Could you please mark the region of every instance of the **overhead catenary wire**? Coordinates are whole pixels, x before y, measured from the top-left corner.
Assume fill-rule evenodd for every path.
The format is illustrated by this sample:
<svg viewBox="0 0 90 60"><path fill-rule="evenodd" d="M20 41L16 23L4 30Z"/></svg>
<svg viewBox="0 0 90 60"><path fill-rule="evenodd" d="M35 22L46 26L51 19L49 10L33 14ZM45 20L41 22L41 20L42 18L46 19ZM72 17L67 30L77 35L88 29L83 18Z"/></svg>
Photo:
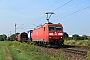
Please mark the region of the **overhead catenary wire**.
<svg viewBox="0 0 90 60"><path fill-rule="evenodd" d="M63 11L57 14L59 14L63 13L74 10L75 9L79 6L86 2L87 1L89 0L84 0L84 1L77 5L73 7L72 7L69 9L65 11ZM56 13L55 15L57 15Z"/></svg>
<svg viewBox="0 0 90 60"><path fill-rule="evenodd" d="M21 26L25 24L23 24L21 25L15 29L19 29L21 27L23 27Z"/></svg>
<svg viewBox="0 0 90 60"><path fill-rule="evenodd" d="M57 8L52 11L55 11L59 9L64 6L73 1L74 0L71 0L69 1Z"/></svg>
<svg viewBox="0 0 90 60"><path fill-rule="evenodd" d="M48 8L47 9L47 10L54 6L59 0L58 0Z"/></svg>
<svg viewBox="0 0 90 60"><path fill-rule="evenodd" d="M84 10L90 8L90 6L87 7L80 10L78 10L74 12L64 16L57 19L55 21L66 17L74 14Z"/></svg>

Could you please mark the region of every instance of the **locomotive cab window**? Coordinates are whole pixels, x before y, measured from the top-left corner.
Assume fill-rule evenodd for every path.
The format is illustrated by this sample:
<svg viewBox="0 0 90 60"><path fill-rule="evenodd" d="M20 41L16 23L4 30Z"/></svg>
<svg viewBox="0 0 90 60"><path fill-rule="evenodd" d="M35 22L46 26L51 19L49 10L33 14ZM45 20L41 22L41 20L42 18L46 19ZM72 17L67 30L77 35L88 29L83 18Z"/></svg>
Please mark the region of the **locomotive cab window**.
<svg viewBox="0 0 90 60"><path fill-rule="evenodd" d="M62 30L62 27L58 26L56 26L55 29L58 30Z"/></svg>
<svg viewBox="0 0 90 60"><path fill-rule="evenodd" d="M49 26L49 31L54 30L62 30L63 28L64 27L56 26Z"/></svg>
<svg viewBox="0 0 90 60"><path fill-rule="evenodd" d="M49 26L49 31L54 30L55 30L55 26Z"/></svg>

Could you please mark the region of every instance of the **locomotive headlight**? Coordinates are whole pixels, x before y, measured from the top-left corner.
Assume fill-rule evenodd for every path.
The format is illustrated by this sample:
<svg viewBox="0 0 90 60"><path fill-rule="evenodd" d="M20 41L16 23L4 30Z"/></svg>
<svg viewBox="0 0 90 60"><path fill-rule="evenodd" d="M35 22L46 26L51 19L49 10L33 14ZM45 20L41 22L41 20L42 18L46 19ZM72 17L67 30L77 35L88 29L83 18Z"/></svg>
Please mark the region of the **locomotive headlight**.
<svg viewBox="0 0 90 60"><path fill-rule="evenodd" d="M49 35L53 35L53 33L49 33Z"/></svg>
<svg viewBox="0 0 90 60"><path fill-rule="evenodd" d="M63 33L58 33L58 35L63 35Z"/></svg>
<svg viewBox="0 0 90 60"><path fill-rule="evenodd" d="M61 36L60 38L62 38Z"/></svg>

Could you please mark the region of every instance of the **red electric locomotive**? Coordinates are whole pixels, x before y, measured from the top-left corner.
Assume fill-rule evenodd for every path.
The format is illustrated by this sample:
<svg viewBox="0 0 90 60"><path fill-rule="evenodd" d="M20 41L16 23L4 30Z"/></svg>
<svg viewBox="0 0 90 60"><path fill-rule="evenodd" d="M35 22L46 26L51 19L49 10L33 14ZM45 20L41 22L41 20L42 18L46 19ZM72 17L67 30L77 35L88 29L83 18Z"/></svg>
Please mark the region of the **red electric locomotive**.
<svg viewBox="0 0 90 60"><path fill-rule="evenodd" d="M58 24L47 23L45 24L41 27L33 30L32 35L32 41L34 41L38 43L47 43L45 44L49 43L51 45L62 45L64 41L64 35L62 23L61 25L60 23Z"/></svg>

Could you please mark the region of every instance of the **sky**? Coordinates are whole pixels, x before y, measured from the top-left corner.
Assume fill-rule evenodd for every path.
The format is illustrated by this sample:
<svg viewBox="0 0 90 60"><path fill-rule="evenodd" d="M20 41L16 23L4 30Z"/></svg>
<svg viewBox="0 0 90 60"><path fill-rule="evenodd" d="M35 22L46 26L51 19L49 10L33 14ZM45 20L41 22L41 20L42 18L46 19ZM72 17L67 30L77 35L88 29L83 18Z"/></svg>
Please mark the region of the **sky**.
<svg viewBox="0 0 90 60"><path fill-rule="evenodd" d="M50 19L50 22L55 23L61 23L63 25L64 29L64 31L68 33L70 35L76 34L83 35L90 35L90 0L0 0L0 35L3 34L5 34L9 36L10 35L15 33L15 22L16 24L16 32L26 32L30 30L30 29L34 29L37 26L41 24L47 23L46 16L46 14L44 13L48 12L52 12L56 13L52 15Z"/></svg>

